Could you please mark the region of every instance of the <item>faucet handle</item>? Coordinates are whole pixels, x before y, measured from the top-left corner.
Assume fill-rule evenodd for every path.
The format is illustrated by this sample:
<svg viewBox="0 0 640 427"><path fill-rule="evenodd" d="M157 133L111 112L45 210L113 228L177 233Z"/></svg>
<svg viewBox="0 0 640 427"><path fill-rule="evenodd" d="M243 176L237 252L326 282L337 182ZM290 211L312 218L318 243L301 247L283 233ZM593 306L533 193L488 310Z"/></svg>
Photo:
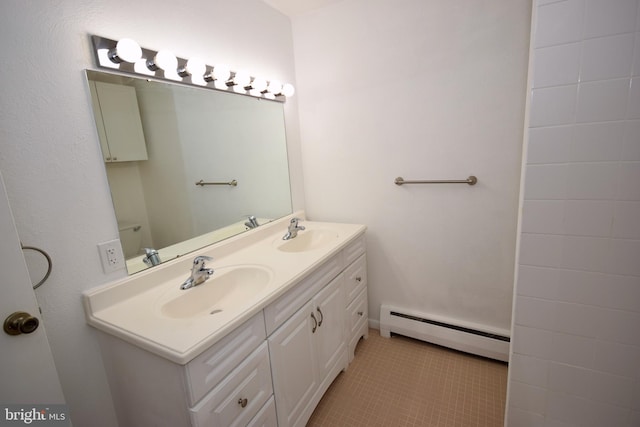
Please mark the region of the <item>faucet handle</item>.
<svg viewBox="0 0 640 427"><path fill-rule="evenodd" d="M199 268L203 268L205 264L205 261L211 261L214 259L213 258L208 256L204 256L200 255L202 256L196 256L194 259L193 263L194 269Z"/></svg>

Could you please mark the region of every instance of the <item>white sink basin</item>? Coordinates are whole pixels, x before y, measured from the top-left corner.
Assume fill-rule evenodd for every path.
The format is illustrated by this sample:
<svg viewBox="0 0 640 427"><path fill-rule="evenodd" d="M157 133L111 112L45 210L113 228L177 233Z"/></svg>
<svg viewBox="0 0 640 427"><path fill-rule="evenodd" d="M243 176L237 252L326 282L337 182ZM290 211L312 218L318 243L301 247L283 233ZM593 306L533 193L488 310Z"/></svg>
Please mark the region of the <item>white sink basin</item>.
<svg viewBox="0 0 640 427"><path fill-rule="evenodd" d="M299 231L296 238L285 240L280 239L275 241L274 244L278 250L285 252L306 252L321 248L336 241L339 237L338 232L328 229L311 229L309 230Z"/></svg>
<svg viewBox="0 0 640 427"><path fill-rule="evenodd" d="M212 276L204 283L186 290L179 289L180 283L175 283L175 288L167 291L172 296L165 295L158 301L161 314L167 317L181 319L212 315L240 306L254 299L259 292L268 286L273 276L271 270L266 267L255 265L225 267L217 268Z"/></svg>

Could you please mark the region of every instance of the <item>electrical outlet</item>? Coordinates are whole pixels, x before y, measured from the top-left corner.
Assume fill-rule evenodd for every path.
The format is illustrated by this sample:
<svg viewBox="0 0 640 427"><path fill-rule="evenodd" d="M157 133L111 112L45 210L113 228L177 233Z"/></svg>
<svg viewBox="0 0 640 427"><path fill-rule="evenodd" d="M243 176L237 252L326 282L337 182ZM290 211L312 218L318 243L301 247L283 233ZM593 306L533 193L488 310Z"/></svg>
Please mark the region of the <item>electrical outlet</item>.
<svg viewBox="0 0 640 427"><path fill-rule="evenodd" d="M100 243L98 246L104 272L108 273L116 271L125 267L123 254L121 244L119 238L111 241Z"/></svg>

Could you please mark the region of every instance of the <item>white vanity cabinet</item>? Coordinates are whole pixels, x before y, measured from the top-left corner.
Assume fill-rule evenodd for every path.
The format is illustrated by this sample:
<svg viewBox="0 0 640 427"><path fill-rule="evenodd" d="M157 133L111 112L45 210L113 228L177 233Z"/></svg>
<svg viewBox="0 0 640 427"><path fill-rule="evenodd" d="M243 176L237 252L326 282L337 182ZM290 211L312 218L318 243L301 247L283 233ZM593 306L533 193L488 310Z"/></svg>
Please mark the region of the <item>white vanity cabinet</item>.
<svg viewBox="0 0 640 427"><path fill-rule="evenodd" d="M280 427L304 425L327 388L340 371L347 367L343 324L344 320L344 279L341 273L317 294L269 337L269 347L272 360L272 369L275 395L278 417Z"/></svg>
<svg viewBox="0 0 640 427"><path fill-rule="evenodd" d="M270 363L262 311L186 365L179 365L107 334L99 334L101 349L120 425L125 426L189 427L194 426L238 427L250 425L275 427L276 414L273 402Z"/></svg>
<svg viewBox="0 0 640 427"><path fill-rule="evenodd" d="M145 141L135 88L127 86L101 82L89 81L97 127L103 156L105 162L113 162L147 160L148 156Z"/></svg>
<svg viewBox="0 0 640 427"><path fill-rule="evenodd" d="M87 310L92 313L94 325L99 327L99 341L120 426L189 427L303 427L322 397L338 374L347 368L358 340L367 336L367 311L365 243L363 226L344 227L353 234L341 246L320 256L303 252L286 259L279 253L273 262L273 271L291 271L286 288L253 304L252 311L225 324L230 332L218 330L214 340L203 341L216 332L203 331L203 339L186 339L191 346L202 345L197 351L167 351L176 347L160 346L162 334L167 332L158 327L158 322L165 322L170 333L189 335L200 323L212 318L195 313L193 319L149 319L157 312L162 313L164 294L174 289L154 287L154 271L140 275L137 283L141 303L135 302L136 310L127 309L128 300L114 304L114 300L126 287L110 286L101 291L94 291L85 300ZM114 324L127 316L127 329L107 328L104 323ZM270 234L262 240L272 250L273 239ZM147 304L160 304L143 314ZM147 340L138 340L141 335L148 336ZM175 269L182 274L182 264ZM215 285L213 281L202 286Z"/></svg>
<svg viewBox="0 0 640 427"><path fill-rule="evenodd" d="M363 254L344 271L347 300L346 325L348 345L348 356L349 364L353 360L356 346L361 337L368 339L368 309L367 288L366 255Z"/></svg>
<svg viewBox="0 0 640 427"><path fill-rule="evenodd" d="M265 317L271 358L275 400L279 427L304 426L322 397L339 372L346 369L359 338L368 336L368 323L367 319L365 241L364 236L361 236L324 264L310 276L265 309ZM352 313L357 305L356 319L352 320Z"/></svg>

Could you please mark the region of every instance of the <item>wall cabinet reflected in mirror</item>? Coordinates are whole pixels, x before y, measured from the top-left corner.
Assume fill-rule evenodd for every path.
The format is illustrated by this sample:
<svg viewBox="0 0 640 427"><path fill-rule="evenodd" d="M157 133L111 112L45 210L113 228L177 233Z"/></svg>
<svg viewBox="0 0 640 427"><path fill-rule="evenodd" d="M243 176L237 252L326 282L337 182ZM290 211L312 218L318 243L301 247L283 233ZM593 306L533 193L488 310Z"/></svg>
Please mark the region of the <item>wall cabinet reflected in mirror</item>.
<svg viewBox="0 0 640 427"><path fill-rule="evenodd" d="M247 216L256 216L259 225L292 213L285 133L283 104L253 97L103 72L87 71L97 129L129 274L146 269L144 248L152 248L158 251L161 261L166 261L247 230ZM225 182L237 181L237 185L195 185L201 180L205 182Z"/></svg>

